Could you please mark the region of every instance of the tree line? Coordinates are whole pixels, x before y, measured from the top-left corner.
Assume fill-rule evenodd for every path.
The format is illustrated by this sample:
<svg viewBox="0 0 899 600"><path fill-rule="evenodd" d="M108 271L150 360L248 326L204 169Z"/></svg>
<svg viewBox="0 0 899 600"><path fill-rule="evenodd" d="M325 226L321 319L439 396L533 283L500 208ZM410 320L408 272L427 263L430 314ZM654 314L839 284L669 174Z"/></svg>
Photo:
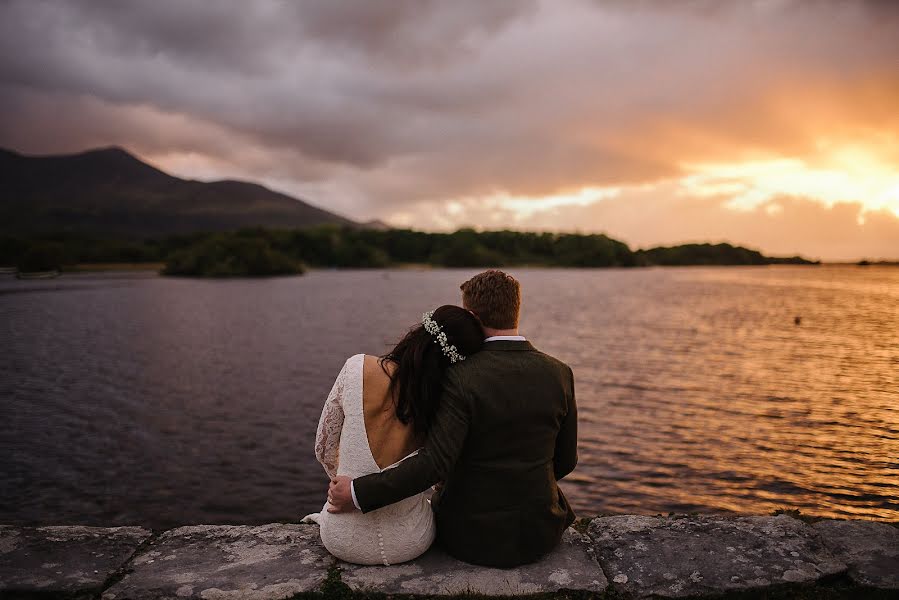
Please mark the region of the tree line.
<svg viewBox="0 0 899 600"><path fill-rule="evenodd" d="M349 268L380 268L406 264L418 264L448 267L527 266L570 267L627 267L661 265L747 265L781 263L809 263L800 257L784 258L765 257L760 252L726 244L693 244L633 251L625 244L602 234L544 233L463 229L450 233L433 233L404 229L379 230L330 225L303 229L284 230L248 228L230 232L200 233L134 240L83 234L63 233L26 237L0 236L0 266L16 266L22 271L61 268L82 263L166 263L166 272L173 274L209 274L230 275L299 272L303 266Z"/></svg>

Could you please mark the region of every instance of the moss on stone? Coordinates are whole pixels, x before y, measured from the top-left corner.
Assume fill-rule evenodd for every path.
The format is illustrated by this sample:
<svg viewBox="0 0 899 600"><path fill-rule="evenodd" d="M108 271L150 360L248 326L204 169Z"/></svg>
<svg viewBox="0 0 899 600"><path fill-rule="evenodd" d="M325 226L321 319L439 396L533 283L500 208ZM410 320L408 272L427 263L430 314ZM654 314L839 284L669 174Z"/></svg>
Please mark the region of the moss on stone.
<svg viewBox="0 0 899 600"><path fill-rule="evenodd" d="M348 600L359 597L342 581L340 567L335 564L331 566L328 570L327 576L321 588L322 595L329 600Z"/></svg>

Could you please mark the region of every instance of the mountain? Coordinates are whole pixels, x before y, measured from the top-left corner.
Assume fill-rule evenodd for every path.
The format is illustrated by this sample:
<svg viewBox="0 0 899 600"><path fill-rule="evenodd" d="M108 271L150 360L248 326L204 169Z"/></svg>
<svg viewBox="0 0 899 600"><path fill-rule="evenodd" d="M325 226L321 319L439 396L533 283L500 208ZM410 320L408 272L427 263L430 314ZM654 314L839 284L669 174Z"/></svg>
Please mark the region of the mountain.
<svg viewBox="0 0 899 600"><path fill-rule="evenodd" d="M72 155L30 156L0 149L0 232L11 234L29 234L45 232L71 232L113 235L143 236L227 230L256 226L281 229L302 228L322 224L359 225L351 220L254 183L230 180L209 182L179 179L143 162L122 148L110 147Z"/></svg>

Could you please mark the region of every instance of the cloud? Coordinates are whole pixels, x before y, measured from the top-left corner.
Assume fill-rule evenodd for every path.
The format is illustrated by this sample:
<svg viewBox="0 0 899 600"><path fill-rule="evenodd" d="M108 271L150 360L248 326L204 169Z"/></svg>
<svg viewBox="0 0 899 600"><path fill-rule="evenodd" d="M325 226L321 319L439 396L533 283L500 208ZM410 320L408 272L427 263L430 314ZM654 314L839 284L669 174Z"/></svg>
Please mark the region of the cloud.
<svg viewBox="0 0 899 600"><path fill-rule="evenodd" d="M359 218L414 214L419 227L443 227L464 215L422 209L481 203L484 222L515 226L526 212L498 208L488 200L502 194L536 201L589 188L658 186L694 175L692 165L791 160L814 166L845 147L860 148L883 164L897 164L899 84L899 11L884 2L832 3L793 0L738 2L591 2L586 0L459 2L397 0L377 3L322 0L302 3L174 0L105 2L46 0L6 0L0 7L0 145L30 152L62 152L115 142L183 176L254 178ZM556 221L562 228L599 228L582 206L558 206ZM663 198L626 194L637 213L650 214L667 206ZM750 217L727 208L694 218L736 220ZM856 255L869 246L860 242L844 251ZM866 197L846 197L841 203L867 203ZM760 234L751 246L770 243Z"/></svg>

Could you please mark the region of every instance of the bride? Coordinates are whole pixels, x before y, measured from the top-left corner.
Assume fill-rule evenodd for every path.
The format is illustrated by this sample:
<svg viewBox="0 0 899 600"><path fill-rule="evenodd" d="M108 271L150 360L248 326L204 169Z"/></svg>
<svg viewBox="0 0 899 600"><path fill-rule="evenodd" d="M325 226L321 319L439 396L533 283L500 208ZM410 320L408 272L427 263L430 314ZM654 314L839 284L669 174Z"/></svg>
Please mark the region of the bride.
<svg viewBox="0 0 899 600"><path fill-rule="evenodd" d="M361 354L349 358L341 370L325 403L317 429L315 455L331 479L340 474L354 478L388 469L416 453L423 443L439 403L445 369L482 348L484 336L480 322L472 313L458 306L446 305L423 315L422 323L412 328L389 353L380 358ZM322 542L329 552L342 560L358 564L391 564L411 560L426 551L435 538L435 521L425 492L370 512L330 513L327 502L321 512L310 515L306 519L319 523Z"/></svg>

